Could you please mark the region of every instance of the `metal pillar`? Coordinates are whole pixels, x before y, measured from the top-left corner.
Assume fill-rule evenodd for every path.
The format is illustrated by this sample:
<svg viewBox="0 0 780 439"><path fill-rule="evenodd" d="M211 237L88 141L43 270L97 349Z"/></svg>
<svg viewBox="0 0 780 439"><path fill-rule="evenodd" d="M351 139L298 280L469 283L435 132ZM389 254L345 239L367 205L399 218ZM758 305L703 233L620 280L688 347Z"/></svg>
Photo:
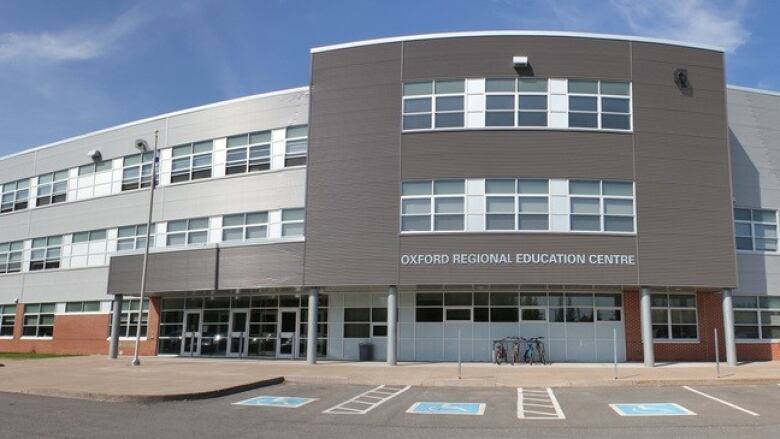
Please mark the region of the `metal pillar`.
<svg viewBox="0 0 780 439"><path fill-rule="evenodd" d="M311 288L309 292L308 301L308 311L307 334L307 348L306 352L307 362L310 364L316 364L317 352L317 334L318 312L318 288Z"/></svg>
<svg viewBox="0 0 780 439"><path fill-rule="evenodd" d="M725 344L727 365L730 366L737 366L736 346L734 328L734 319L732 293L732 289L722 289L722 308Z"/></svg>
<svg viewBox="0 0 780 439"><path fill-rule="evenodd" d="M651 295L649 287L641 287L640 292L640 312L641 332L643 351L644 365L647 367L654 367L655 360L654 355L653 337L652 328Z"/></svg>
<svg viewBox="0 0 780 439"><path fill-rule="evenodd" d="M120 333L120 324L123 300L123 296L120 293L114 296L111 326L111 330L109 346L109 359L116 359L118 356L118 348Z"/></svg>
<svg viewBox="0 0 780 439"><path fill-rule="evenodd" d="M388 286L387 301L387 351L386 360L387 364L392 366L397 364L397 311L398 303L396 286Z"/></svg>

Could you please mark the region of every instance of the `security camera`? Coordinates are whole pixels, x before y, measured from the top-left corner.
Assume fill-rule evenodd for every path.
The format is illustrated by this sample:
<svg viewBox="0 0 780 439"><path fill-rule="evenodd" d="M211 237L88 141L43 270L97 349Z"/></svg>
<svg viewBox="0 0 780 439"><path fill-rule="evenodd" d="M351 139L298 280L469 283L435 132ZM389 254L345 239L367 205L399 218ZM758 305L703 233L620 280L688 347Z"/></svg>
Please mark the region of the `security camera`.
<svg viewBox="0 0 780 439"><path fill-rule="evenodd" d="M96 150L90 150L87 155L94 161L98 161L101 160L102 156L101 152L99 150L95 149Z"/></svg>
<svg viewBox="0 0 780 439"><path fill-rule="evenodd" d="M143 151L147 151L148 149L148 144L145 140L141 139L137 139L135 142L135 147L139 150Z"/></svg>

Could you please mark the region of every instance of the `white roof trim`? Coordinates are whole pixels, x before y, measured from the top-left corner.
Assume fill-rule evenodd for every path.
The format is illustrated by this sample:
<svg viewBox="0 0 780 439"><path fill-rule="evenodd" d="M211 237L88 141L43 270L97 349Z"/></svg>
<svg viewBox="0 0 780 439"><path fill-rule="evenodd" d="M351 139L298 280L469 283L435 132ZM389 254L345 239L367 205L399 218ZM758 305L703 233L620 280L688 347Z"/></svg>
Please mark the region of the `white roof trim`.
<svg viewBox="0 0 780 439"><path fill-rule="evenodd" d="M624 35L555 31L523 31L502 30L498 31L475 31L442 33L424 34L373 39L339 44L317 47L310 50L311 54L347 48L388 43L434 39L469 37L500 36L539 36L585 38L645 42L680 46L725 52L722 47L664 39Z"/></svg>
<svg viewBox="0 0 780 439"><path fill-rule="evenodd" d="M305 92L309 90L309 86L305 86L296 88L280 90L236 98L185 109L133 121L69 138L16 152L4 156L0 156L0 160L6 159L70 142L105 133L167 118L200 111L251 100L298 92Z"/></svg>
<svg viewBox="0 0 780 439"><path fill-rule="evenodd" d="M776 96L780 96L780 91L769 90L765 89L752 88L748 87L732 85L727 85L728 90L729 89L741 91Z"/></svg>

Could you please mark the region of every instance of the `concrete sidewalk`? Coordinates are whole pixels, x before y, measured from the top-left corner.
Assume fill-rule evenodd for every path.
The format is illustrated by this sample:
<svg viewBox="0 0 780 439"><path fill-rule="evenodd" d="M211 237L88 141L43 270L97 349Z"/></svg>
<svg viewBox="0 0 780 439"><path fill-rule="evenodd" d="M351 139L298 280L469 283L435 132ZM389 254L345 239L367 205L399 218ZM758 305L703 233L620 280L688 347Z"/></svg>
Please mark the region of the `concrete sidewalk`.
<svg viewBox="0 0 780 439"><path fill-rule="evenodd" d="M315 383L344 383L369 385L398 384L421 386L459 386L490 387L499 386L568 387L646 385L765 383L780 383L780 362L749 363L732 368L721 366L721 378L716 378L714 363L676 363L646 369L640 364L627 363L619 365L618 380L614 379L612 364L582 364L562 363L549 366L498 366L486 363L463 363L462 380L457 378L457 363L403 363L391 368L382 363L365 363L325 361L313 366L300 361L207 359L144 357L140 367L131 367L129 357L111 361L101 355L30 360L4 360L6 367L0 369L0 391L114 401L121 400L146 401L201 398L222 395L285 381Z"/></svg>

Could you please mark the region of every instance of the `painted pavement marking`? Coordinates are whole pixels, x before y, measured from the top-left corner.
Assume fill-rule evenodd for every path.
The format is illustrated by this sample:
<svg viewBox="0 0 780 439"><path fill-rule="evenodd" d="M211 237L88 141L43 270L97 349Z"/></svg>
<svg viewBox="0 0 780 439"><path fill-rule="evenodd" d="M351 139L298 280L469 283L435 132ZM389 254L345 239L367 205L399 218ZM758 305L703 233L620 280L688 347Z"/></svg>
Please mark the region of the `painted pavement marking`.
<svg viewBox="0 0 780 439"><path fill-rule="evenodd" d="M551 388L548 387L544 389L529 389L517 388L517 419L533 420L554 419L566 419L565 415L560 406Z"/></svg>
<svg viewBox="0 0 780 439"><path fill-rule="evenodd" d="M681 386L685 389L697 394L715 401L735 409L743 412L752 416L761 416L757 413L741 407L729 402L723 400L701 391L692 388L688 386Z"/></svg>
<svg viewBox="0 0 780 439"><path fill-rule="evenodd" d="M283 396L258 396L249 399L234 403L234 405L257 406L288 408L298 408L317 400L316 398L291 397Z"/></svg>
<svg viewBox="0 0 780 439"><path fill-rule="evenodd" d="M407 411L407 413L418 414L437 415L475 415L479 416L485 413L486 403L470 403L456 402L452 403L446 402L415 402Z"/></svg>
<svg viewBox="0 0 780 439"><path fill-rule="evenodd" d="M675 403L631 403L629 404L608 404L614 411L621 416L678 416L695 415L697 414L680 405Z"/></svg>
<svg viewBox="0 0 780 439"><path fill-rule="evenodd" d="M322 412L326 414L355 414L362 415L367 413L382 404L408 390L412 386L392 386L382 385L367 391Z"/></svg>

